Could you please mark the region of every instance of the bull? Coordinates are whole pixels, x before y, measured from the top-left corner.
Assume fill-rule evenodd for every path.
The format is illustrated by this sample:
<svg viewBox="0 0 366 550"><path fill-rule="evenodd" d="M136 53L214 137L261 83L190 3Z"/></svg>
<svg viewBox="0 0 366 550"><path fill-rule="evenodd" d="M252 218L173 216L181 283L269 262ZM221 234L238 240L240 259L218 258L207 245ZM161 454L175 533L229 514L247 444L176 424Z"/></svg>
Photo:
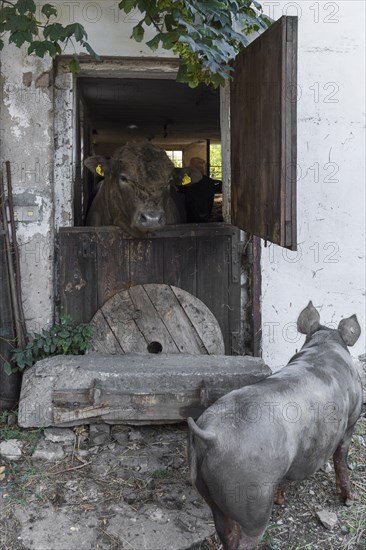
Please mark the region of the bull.
<svg viewBox="0 0 366 550"><path fill-rule="evenodd" d="M184 208L172 182L174 178L174 166L164 150L160 147L149 142L140 144L136 143L128 143L117 150L110 160L98 155L89 157L85 160L84 165L94 174L104 176L88 211L86 225L94 226L117 225L134 237L142 237L148 232L157 230L168 224L181 223L185 221Z"/></svg>
<svg viewBox="0 0 366 550"><path fill-rule="evenodd" d="M231 392L217 401L203 413L196 423L189 417L189 457L193 482L212 510L216 529L225 550L249 550L255 548L264 534L274 502L284 503L286 484L293 480L301 480L313 474L333 455L337 490L345 499L352 500L356 498L349 479L346 461L352 435L362 407L362 384L347 347L355 344L360 334L360 327L355 315L340 322L336 330L320 325L319 314L311 302L300 314L297 324L299 332L306 334L306 340L300 351L292 357L287 366L260 382Z"/></svg>
<svg viewBox="0 0 366 550"><path fill-rule="evenodd" d="M190 162L190 166L177 169L175 173L176 185L178 192L184 195L186 216L188 223L206 223L212 221L212 212L215 194L222 194L222 181L211 178L204 174L205 166L205 161L195 156Z"/></svg>

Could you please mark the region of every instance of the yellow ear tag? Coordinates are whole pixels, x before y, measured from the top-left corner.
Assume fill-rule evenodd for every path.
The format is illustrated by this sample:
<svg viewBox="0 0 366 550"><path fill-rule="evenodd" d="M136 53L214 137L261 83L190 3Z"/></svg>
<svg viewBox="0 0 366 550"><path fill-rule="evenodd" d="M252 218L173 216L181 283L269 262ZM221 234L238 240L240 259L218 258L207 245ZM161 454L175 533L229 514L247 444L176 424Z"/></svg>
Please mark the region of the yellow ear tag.
<svg viewBox="0 0 366 550"><path fill-rule="evenodd" d="M101 176L104 176L104 172L102 170L102 165L100 164L98 164L96 168L96 173Z"/></svg>
<svg viewBox="0 0 366 550"><path fill-rule="evenodd" d="M184 176L182 180L182 185L186 185L190 183L191 183L192 180L191 179L189 175L188 174L184 174Z"/></svg>

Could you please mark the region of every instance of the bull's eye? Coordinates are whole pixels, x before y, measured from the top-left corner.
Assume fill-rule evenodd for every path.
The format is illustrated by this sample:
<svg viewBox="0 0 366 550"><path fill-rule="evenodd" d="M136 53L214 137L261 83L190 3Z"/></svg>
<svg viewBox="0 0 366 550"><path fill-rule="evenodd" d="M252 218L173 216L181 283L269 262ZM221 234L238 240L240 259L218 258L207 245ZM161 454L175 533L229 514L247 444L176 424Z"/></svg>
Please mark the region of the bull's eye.
<svg viewBox="0 0 366 550"><path fill-rule="evenodd" d="M128 181L127 175L126 177L124 174L120 174L119 177L120 182L125 183Z"/></svg>

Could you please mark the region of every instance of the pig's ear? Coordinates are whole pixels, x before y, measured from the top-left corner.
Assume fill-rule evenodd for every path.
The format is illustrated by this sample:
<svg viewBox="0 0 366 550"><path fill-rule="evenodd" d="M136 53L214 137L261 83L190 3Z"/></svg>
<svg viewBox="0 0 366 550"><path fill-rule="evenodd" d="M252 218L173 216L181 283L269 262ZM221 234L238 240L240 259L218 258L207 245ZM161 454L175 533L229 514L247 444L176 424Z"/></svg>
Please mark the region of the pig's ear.
<svg viewBox="0 0 366 550"><path fill-rule="evenodd" d="M107 176L110 172L111 166L111 162L103 156L98 155L92 156L85 159L84 164L92 173L98 175L102 177Z"/></svg>
<svg viewBox="0 0 366 550"><path fill-rule="evenodd" d="M318 312L313 305L311 300L306 308L302 310L298 318L297 323L297 328L299 332L310 336L317 331L320 325L319 320L320 322L320 317Z"/></svg>
<svg viewBox="0 0 366 550"><path fill-rule="evenodd" d="M356 315L352 315L351 317L341 320L339 324L338 329L340 333L343 340L347 346L352 346L356 343L361 333L361 329L357 319Z"/></svg>

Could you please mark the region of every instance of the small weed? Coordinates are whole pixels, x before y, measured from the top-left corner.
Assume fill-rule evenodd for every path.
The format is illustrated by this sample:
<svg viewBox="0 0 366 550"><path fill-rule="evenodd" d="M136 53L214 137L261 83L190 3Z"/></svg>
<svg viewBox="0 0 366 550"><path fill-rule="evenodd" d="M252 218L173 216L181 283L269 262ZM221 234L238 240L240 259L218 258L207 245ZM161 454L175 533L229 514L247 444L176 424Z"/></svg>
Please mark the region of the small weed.
<svg viewBox="0 0 366 550"><path fill-rule="evenodd" d="M52 326L49 330L43 329L41 334L35 333L25 347L14 349L12 353L11 362L4 362L4 371L9 375L15 372L21 372L28 367L33 366L35 362L44 358L61 354L70 355L68 354L81 355L91 347L91 340L93 335L94 327L90 324L79 324L73 321L69 315L64 315L60 317L60 323Z"/></svg>
<svg viewBox="0 0 366 550"><path fill-rule="evenodd" d="M28 448L28 452L32 453L41 436L43 432L43 428L38 428L31 430L23 430L16 426L6 426L0 427L0 441L6 441L12 439L16 439L24 442L24 443Z"/></svg>
<svg viewBox="0 0 366 550"><path fill-rule="evenodd" d="M263 537L263 540L271 549L276 550L278 549L278 547L275 543L273 539L272 534L277 528L278 530L280 526L274 524L269 526L268 526L265 533Z"/></svg>
<svg viewBox="0 0 366 550"><path fill-rule="evenodd" d="M1 424L5 424L7 423L7 419L10 413L10 412L6 410L1 412L0 413L0 426Z"/></svg>
<svg viewBox="0 0 366 550"><path fill-rule="evenodd" d="M171 476L171 472L165 469L158 469L153 472L152 473L151 475L153 479L163 479Z"/></svg>
<svg viewBox="0 0 366 550"><path fill-rule="evenodd" d="M18 428L16 427L10 427L7 426L0 428L0 441L6 441L10 439L20 439L20 432Z"/></svg>

